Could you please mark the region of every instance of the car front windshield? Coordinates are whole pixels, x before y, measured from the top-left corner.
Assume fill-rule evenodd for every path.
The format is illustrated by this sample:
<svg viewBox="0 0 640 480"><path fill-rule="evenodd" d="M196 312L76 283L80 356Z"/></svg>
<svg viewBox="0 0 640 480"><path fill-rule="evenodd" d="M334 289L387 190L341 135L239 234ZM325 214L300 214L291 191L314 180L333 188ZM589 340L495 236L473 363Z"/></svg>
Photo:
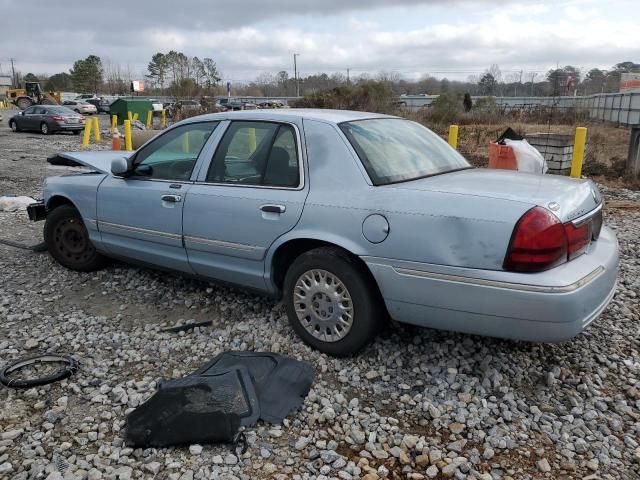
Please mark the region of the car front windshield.
<svg viewBox="0 0 640 480"><path fill-rule="evenodd" d="M437 135L418 123L402 119L385 118L377 119L360 120L342 123L340 127L356 151L375 186L411 180L471 167L468 162Z"/></svg>

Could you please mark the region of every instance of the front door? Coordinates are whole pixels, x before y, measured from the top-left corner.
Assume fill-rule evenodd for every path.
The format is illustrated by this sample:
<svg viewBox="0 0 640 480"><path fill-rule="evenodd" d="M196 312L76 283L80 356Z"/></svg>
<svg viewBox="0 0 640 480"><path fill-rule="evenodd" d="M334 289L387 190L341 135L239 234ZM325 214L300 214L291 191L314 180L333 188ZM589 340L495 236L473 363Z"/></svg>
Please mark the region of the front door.
<svg viewBox="0 0 640 480"><path fill-rule="evenodd" d="M217 148L209 167L201 172L196 183L192 185L186 199L183 226L185 244L191 267L196 273L219 280L245 285L261 290L265 289L264 274L264 259L266 251L277 238L292 229L300 218L308 190L303 167L301 141L298 126L286 123L255 121L233 121L228 127Z"/></svg>
<svg viewBox="0 0 640 480"><path fill-rule="evenodd" d="M182 240L182 217L185 198L191 186L196 162L203 147L218 122L203 122L188 124L174 128L163 134L137 152L132 158L132 173L125 178L110 176L103 181L98 189L97 208L98 227L104 246L111 254L170 269L191 272Z"/></svg>
<svg viewBox="0 0 640 480"><path fill-rule="evenodd" d="M20 124L20 128L27 130L37 130L39 127L38 120L37 122L38 116L36 112L37 106L30 106L22 112L23 119L22 117Z"/></svg>

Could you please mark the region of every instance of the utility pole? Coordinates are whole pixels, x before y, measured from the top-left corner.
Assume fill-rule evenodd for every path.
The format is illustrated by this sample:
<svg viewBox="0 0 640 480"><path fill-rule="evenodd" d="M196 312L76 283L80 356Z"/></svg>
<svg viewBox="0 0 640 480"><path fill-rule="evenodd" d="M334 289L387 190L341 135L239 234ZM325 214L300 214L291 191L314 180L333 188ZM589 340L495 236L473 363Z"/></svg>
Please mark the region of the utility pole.
<svg viewBox="0 0 640 480"><path fill-rule="evenodd" d="M347 84L350 84L350 69L348 68L346 69L347 73Z"/></svg>
<svg viewBox="0 0 640 480"><path fill-rule="evenodd" d="M300 96L299 90L299 86L297 68L297 57L301 54L297 53L293 53L294 65L294 74L296 89L296 96Z"/></svg>
<svg viewBox="0 0 640 480"><path fill-rule="evenodd" d="M514 95L516 98L517 96L518 85L522 83L523 70L521 70L520 75L519 81L517 85L516 83Z"/></svg>
<svg viewBox="0 0 640 480"><path fill-rule="evenodd" d="M14 63L14 59L12 58L9 60L11 61L12 73L12 86L16 88L20 86L17 84L15 72Z"/></svg>
<svg viewBox="0 0 640 480"><path fill-rule="evenodd" d="M533 97L534 87L534 79L537 74L534 72L532 72L531 79L531 89L530 96Z"/></svg>

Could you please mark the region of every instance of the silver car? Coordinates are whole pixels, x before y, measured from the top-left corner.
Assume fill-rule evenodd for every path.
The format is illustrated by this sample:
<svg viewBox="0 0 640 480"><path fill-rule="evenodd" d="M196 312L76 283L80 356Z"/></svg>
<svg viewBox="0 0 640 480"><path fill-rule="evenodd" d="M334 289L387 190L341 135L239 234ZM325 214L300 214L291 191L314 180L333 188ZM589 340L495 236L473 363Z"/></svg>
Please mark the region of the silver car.
<svg viewBox="0 0 640 480"><path fill-rule="evenodd" d="M334 356L350 355L364 347L389 318L421 326L528 341L562 341L576 336L599 315L614 295L618 268L618 247L614 233L602 224L602 199L592 181L474 168L435 134L419 124L400 118L361 112L293 109L229 112L195 117L178 123L134 152L87 152L59 154L62 160L87 166L98 174L49 177L44 184L44 202L29 209L32 219L46 218L45 237L51 255L66 267L86 271L100 267L108 256L245 287L283 299L291 326L311 346Z"/></svg>

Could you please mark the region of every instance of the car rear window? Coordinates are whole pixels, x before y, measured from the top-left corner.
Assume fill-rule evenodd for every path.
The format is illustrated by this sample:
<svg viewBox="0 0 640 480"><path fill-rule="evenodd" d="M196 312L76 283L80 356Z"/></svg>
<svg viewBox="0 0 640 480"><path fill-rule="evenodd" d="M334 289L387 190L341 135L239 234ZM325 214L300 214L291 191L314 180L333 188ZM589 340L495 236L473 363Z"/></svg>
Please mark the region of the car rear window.
<svg viewBox="0 0 640 480"><path fill-rule="evenodd" d="M380 118L341 123L340 127L352 145L366 169L374 185L381 185L407 181L471 167L469 163L456 151L437 135L420 124L408 120L391 118Z"/></svg>
<svg viewBox="0 0 640 480"><path fill-rule="evenodd" d="M76 113L71 110L63 107L48 107L47 111L50 113L59 114L74 114Z"/></svg>

